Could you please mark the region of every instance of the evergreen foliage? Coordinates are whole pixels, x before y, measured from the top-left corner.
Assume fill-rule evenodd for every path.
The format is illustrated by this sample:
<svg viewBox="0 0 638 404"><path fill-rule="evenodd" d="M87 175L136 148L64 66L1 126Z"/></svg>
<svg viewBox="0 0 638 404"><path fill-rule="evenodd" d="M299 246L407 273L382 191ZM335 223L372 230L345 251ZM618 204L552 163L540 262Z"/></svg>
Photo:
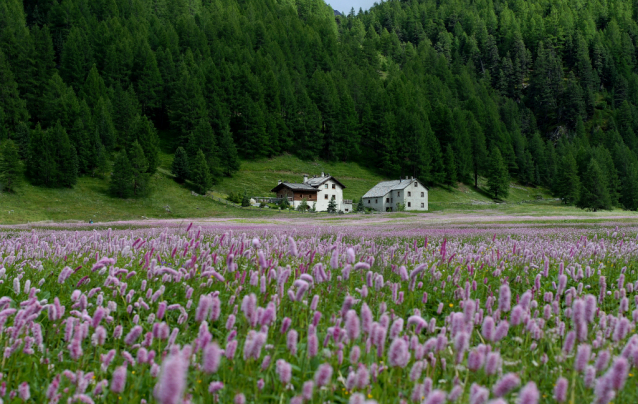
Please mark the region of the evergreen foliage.
<svg viewBox="0 0 638 404"><path fill-rule="evenodd" d="M206 161L206 157L201 150L198 150L190 168L190 178L196 188L196 192L201 195L205 195L210 188L212 182L208 165ZM243 200L242 205L243 207Z"/></svg>
<svg viewBox="0 0 638 404"><path fill-rule="evenodd" d="M610 196L605 176L603 171L595 159L591 159L587 167L587 169L583 178L581 195L577 205L582 208L593 211L604 210L608 210L612 208L612 200Z"/></svg>
<svg viewBox="0 0 638 404"><path fill-rule="evenodd" d="M175 153L174 158L172 163L171 172L176 178L177 182L184 183L189 176L189 159L187 154L183 147L178 147Z"/></svg>
<svg viewBox="0 0 638 404"><path fill-rule="evenodd" d="M330 213L336 213L337 211L337 207L336 202L334 199L330 199L327 209L327 212Z"/></svg>
<svg viewBox="0 0 638 404"><path fill-rule="evenodd" d="M507 197L509 190L509 178L507 168L505 165L499 149L494 147L490 155L488 178L488 189L490 193L495 199Z"/></svg>
<svg viewBox="0 0 638 404"><path fill-rule="evenodd" d="M11 15L0 23L0 140L13 139L31 184L46 186L73 186L77 176L107 172L111 153L126 151L135 160L134 143L139 143L148 167L140 172L134 190L137 195L159 166L158 129L164 132L171 152L182 146L192 163L201 148L213 182L238 170L241 158L260 158L288 152L303 158L362 162L388 176L413 175L428 184L478 181L479 175L494 179L488 150L499 149L505 176L529 185L549 187L568 204L576 200L575 186L564 196L563 182L585 177L592 158L597 162L612 205L636 210L638 199L632 190L638 167L638 75L636 57L638 3L632 1L568 3L530 0L521 4L460 0L455 2L430 0L381 2L367 11L335 17L323 0L109 1L68 0L55 2L32 0L11 7ZM492 181L488 191L501 198L506 189ZM561 169L568 159L570 180Z"/></svg>
<svg viewBox="0 0 638 404"><path fill-rule="evenodd" d="M562 199L565 204L571 204L575 203L579 200L580 190L580 180L578 174L578 169L576 161L571 155L565 155L562 160L559 173L558 182L559 186L558 191L558 196Z"/></svg>
<svg viewBox="0 0 638 404"><path fill-rule="evenodd" d="M303 213L304 213L310 209L310 207L307 202L304 198L297 208L297 210Z"/></svg>
<svg viewBox="0 0 638 404"><path fill-rule="evenodd" d="M113 171L111 176L109 189L112 195L121 198L130 198L133 194L133 170L127 155L126 151L121 151L116 156L113 167Z"/></svg>
<svg viewBox="0 0 638 404"><path fill-rule="evenodd" d="M150 167L148 159L146 157L143 149L139 142L135 141L133 143L128 151L129 159L131 165L132 179L132 191L134 196L143 196L148 190L149 173Z"/></svg>
<svg viewBox="0 0 638 404"><path fill-rule="evenodd" d="M22 172L22 165L19 154L18 149L13 141L8 139L1 143L0 144L0 191L11 192L15 191L16 187L20 184Z"/></svg>

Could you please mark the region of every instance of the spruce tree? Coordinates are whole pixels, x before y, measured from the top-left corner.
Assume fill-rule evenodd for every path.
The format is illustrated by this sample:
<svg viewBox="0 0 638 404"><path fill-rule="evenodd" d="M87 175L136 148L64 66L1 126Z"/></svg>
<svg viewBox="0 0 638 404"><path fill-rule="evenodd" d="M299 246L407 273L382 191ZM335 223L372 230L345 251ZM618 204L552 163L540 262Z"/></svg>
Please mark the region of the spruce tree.
<svg viewBox="0 0 638 404"><path fill-rule="evenodd" d="M185 149L188 155L189 161L194 161L200 149L204 154L210 171L212 183L215 184L221 176L222 172L218 149L211 125L205 120L205 119L201 119L194 131L189 135L188 142Z"/></svg>
<svg viewBox="0 0 638 404"><path fill-rule="evenodd" d="M330 213L336 213L337 211L337 205L335 200L334 199L330 199L327 209L327 212Z"/></svg>
<svg viewBox="0 0 638 404"><path fill-rule="evenodd" d="M578 167L575 159L571 154L567 154L562 159L559 174L559 185L558 189L559 193L559 197L563 200L565 204L571 204L575 203L579 200L580 186L580 180L578 176Z"/></svg>
<svg viewBox="0 0 638 404"><path fill-rule="evenodd" d="M121 150L116 156L110 181L109 189L111 194L120 198L127 198L133 195L133 171L126 152Z"/></svg>
<svg viewBox="0 0 638 404"><path fill-rule="evenodd" d="M1 143L0 144L0 190L8 192L15 191L16 187L20 184L22 172L22 164L20 160L18 149L13 141L8 139Z"/></svg>
<svg viewBox="0 0 638 404"><path fill-rule="evenodd" d="M108 153L104 146L100 142L97 146L95 155L96 159L93 169L93 175L102 178L109 170L109 164Z"/></svg>
<svg viewBox="0 0 638 404"><path fill-rule="evenodd" d="M607 189L606 180L602 170L596 160L592 158L589 163L585 174L582 181L582 188L580 198L577 204L578 207L583 209L590 210L595 212L599 210L608 210L612 208L611 199L609 195L609 190Z"/></svg>
<svg viewBox="0 0 638 404"><path fill-rule="evenodd" d="M47 131L45 137L45 142L49 147L49 151L52 155L55 166L55 176L51 182L47 185L55 187L72 187L76 184L78 176L79 164L76 150L70 141L66 131L59 120L56 125Z"/></svg>
<svg viewBox="0 0 638 404"><path fill-rule="evenodd" d="M128 152L132 171L133 183L133 193L137 196L143 196L148 191L148 184L150 176L148 172L149 168L149 164L143 149L139 143L136 140L131 146Z"/></svg>
<svg viewBox="0 0 638 404"><path fill-rule="evenodd" d="M222 171L225 176L233 176L231 175L240 169L240 161L236 147L234 143L232 135L228 126L222 131L219 141L219 154L221 162Z"/></svg>
<svg viewBox="0 0 638 404"><path fill-rule="evenodd" d="M42 130L39 122L31 133L31 140L28 154L27 167L27 176L34 185L48 186L52 186L56 175L56 163L54 159L54 151L52 146L49 141L46 131Z"/></svg>
<svg viewBox="0 0 638 404"><path fill-rule="evenodd" d="M27 160L29 152L30 136L30 130L28 124L24 122L19 123L11 137L15 144L18 149L21 160Z"/></svg>
<svg viewBox="0 0 638 404"><path fill-rule="evenodd" d="M92 64L92 49L88 39L81 27L74 26L70 31L63 48L61 58L61 71L66 83L70 85L77 91L81 90Z"/></svg>
<svg viewBox="0 0 638 404"><path fill-rule="evenodd" d="M457 181L457 174L456 161L452 147L449 143L446 148L445 161L445 183L448 185L455 186Z"/></svg>
<svg viewBox="0 0 638 404"><path fill-rule="evenodd" d="M624 208L630 210L634 211L638 210L638 169L635 163L629 166L627 171L628 171L626 176L622 182L621 197L621 201Z"/></svg>
<svg viewBox="0 0 638 404"><path fill-rule="evenodd" d="M4 114L4 122L11 129L21 122L27 122L29 118L29 114L26 107L26 102L21 98L18 90L18 86L8 60L0 46L0 107Z"/></svg>
<svg viewBox="0 0 638 404"><path fill-rule="evenodd" d="M201 195L205 195L211 185L211 181L210 174L208 166L206 162L206 158L204 154L201 150L198 150L196 157L192 164L190 168L190 178L196 188L196 192Z"/></svg>
<svg viewBox="0 0 638 404"><path fill-rule="evenodd" d="M492 194L495 199L507 197L509 192L509 175L499 149L495 147L492 150L490 156L488 178L488 191Z"/></svg>
<svg viewBox="0 0 638 404"><path fill-rule="evenodd" d="M189 176L189 159L187 154L183 147L178 147L174 155L174 158L172 163L171 172L175 177L177 182L184 183Z"/></svg>
<svg viewBox="0 0 638 404"><path fill-rule="evenodd" d="M151 120L144 115L137 115L134 119L131 125L131 138L141 146L148 163L148 168L147 172L151 175L155 173L160 163L159 158L159 139L155 128Z"/></svg>

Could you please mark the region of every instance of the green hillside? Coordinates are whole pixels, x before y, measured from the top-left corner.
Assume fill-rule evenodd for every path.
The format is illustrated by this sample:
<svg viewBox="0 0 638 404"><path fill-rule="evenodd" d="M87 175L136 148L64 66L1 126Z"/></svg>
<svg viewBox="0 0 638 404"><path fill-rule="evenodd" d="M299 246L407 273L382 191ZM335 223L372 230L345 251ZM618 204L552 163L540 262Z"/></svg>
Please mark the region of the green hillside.
<svg viewBox="0 0 638 404"><path fill-rule="evenodd" d="M214 191L224 194L232 192L243 194L245 190L250 196L275 196L269 191L276 185L278 180L290 182L302 182L304 173L310 176L322 174L321 172L328 173L336 178L345 185L344 198L349 199L358 199L378 182L388 178L377 175L355 163L328 162L322 161L303 161L291 155L284 155L268 159L262 159L251 161L243 161L240 170L231 178L225 178L217 185L213 187Z"/></svg>
<svg viewBox="0 0 638 404"><path fill-rule="evenodd" d="M45 221L89 221L100 222L122 220L210 217L266 217L291 215L295 218L298 213L283 213L265 209L243 209L227 205L206 197L193 195L189 184L183 185L177 184L169 173L173 155L161 153L159 170L151 179L151 194L145 198L118 199L108 195L108 180L90 177L81 177L74 188L57 189L32 186L26 182L14 193L0 193L0 224L10 224ZM318 175L323 171L336 177L346 185L344 193L345 198L358 199L370 188L380 181L387 179L355 163L334 163L322 161L304 161L290 155L283 155L274 158L242 162L240 169L233 178L225 178L208 194L223 197L231 192L240 193L246 192L251 196L271 196L270 189L281 179L287 181L301 181L303 174ZM514 204L526 201L551 207L559 213L564 210L543 188L524 187L516 184L510 186L510 195L503 204L496 204L484 192L462 184L454 188L430 188L430 211L481 209L508 209ZM544 198L541 202L536 200L537 196Z"/></svg>

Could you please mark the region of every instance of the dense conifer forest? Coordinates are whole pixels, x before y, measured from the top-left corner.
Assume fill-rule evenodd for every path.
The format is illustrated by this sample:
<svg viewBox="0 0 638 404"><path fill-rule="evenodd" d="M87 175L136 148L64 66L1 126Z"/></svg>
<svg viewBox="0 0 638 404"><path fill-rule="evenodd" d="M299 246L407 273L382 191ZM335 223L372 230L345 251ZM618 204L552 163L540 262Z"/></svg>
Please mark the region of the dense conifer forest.
<svg viewBox="0 0 638 404"><path fill-rule="evenodd" d="M597 210L615 206L638 209L638 81L636 3L628 0L507 0L393 0L380 3L367 12L353 10L338 17L321 0L4 0L0 2L0 132L4 161L22 160L26 178L34 184L51 187L71 187L80 175L108 176L114 196L144 195L145 181L159 167L159 132L167 134L171 154L178 149L177 178L194 180L202 190L238 169L239 158L250 159L290 152L306 159L357 161L389 176L414 175L429 184L473 183L479 175L489 177L489 190L497 197L507 192L509 177L523 184L548 187L566 202Z"/></svg>

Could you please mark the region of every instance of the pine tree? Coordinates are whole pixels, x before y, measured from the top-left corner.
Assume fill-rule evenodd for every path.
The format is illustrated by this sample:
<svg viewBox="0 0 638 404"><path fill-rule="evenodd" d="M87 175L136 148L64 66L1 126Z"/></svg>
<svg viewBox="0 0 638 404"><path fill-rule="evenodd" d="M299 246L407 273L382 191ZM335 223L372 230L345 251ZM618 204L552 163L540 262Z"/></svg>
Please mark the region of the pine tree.
<svg viewBox="0 0 638 404"><path fill-rule="evenodd" d="M327 212L330 213L336 213L337 211L337 207L336 202L334 199L330 199L327 209Z"/></svg>
<svg viewBox="0 0 638 404"><path fill-rule="evenodd" d="M26 169L27 169L27 176L34 185L48 186L52 186L55 180L57 170L56 163L54 159L54 152L53 147L49 141L46 131L42 130L39 122L31 133L31 138Z"/></svg>
<svg viewBox="0 0 638 404"><path fill-rule="evenodd" d="M97 69L94 63L79 93L80 95L93 110L97 104L97 103L100 98L107 98L107 90L104 82Z"/></svg>
<svg viewBox="0 0 638 404"><path fill-rule="evenodd" d="M115 127L111 116L109 102L102 98L100 98L93 113L94 121L94 125L96 129L102 145L104 145L106 151L112 151L115 147L117 136Z"/></svg>
<svg viewBox="0 0 638 404"><path fill-rule="evenodd" d="M236 147L234 143L232 135L228 126L224 128L219 139L219 154L221 162L222 171L224 175L230 177L234 173L240 169L240 161Z"/></svg>
<svg viewBox="0 0 638 404"><path fill-rule="evenodd" d="M149 175L148 171L150 167L147 158L145 157L144 150L136 140L131 146L128 153L130 157L130 161L132 172L132 180L133 194L137 196L142 196L146 194L148 190Z"/></svg>
<svg viewBox="0 0 638 404"><path fill-rule="evenodd" d="M488 179L488 191L492 194L495 199L507 197L509 192L509 175L499 149L495 147L492 150L490 157Z"/></svg>
<svg viewBox="0 0 638 404"><path fill-rule="evenodd" d="M638 210L638 169L635 163L629 165L628 170L626 177L622 180L621 197L621 201L624 208L630 210L634 211Z"/></svg>
<svg viewBox="0 0 638 404"><path fill-rule="evenodd" d="M46 137L49 139L47 143L53 145L53 155L56 167L56 175L55 182L51 184L52 186L65 187L72 187L76 184L78 176L79 166L76 150L70 141L66 131L58 120L56 125L47 131Z"/></svg>
<svg viewBox="0 0 638 404"><path fill-rule="evenodd" d="M611 199L606 184L606 180L602 170L594 158L592 158L587 166L587 170L582 180L582 188L580 198L577 204L578 207L583 209L590 210L595 212L599 210L608 210L612 208Z"/></svg>
<svg viewBox="0 0 638 404"><path fill-rule="evenodd" d="M203 152L206 158L207 164L210 170L212 183L215 184L222 175L221 165L215 137L211 126L205 119L201 119L194 131L189 136L188 143L185 149L188 155L189 161L194 161L199 150Z"/></svg>
<svg viewBox="0 0 638 404"><path fill-rule="evenodd" d="M152 114L161 106L162 94L164 85L155 55L148 45L140 47L142 66L139 66L140 71L139 78L137 82L137 92L143 113Z"/></svg>
<svg viewBox="0 0 638 404"><path fill-rule="evenodd" d="M4 122L9 128L13 128L21 122L28 122L29 116L26 106L26 102L21 98L18 90L18 86L16 82L7 58L0 47L0 108L4 114Z"/></svg>
<svg viewBox="0 0 638 404"><path fill-rule="evenodd" d="M20 159L25 160L28 158L29 151L30 137L30 130L28 124L24 122L19 123L17 126L15 131L11 137L19 151Z"/></svg>
<svg viewBox="0 0 638 404"><path fill-rule="evenodd" d="M75 26L71 29L68 37L65 42L61 57L61 67L62 75L66 82L73 87L75 91L80 91L91 67L92 61L92 49L88 39L80 27Z"/></svg>
<svg viewBox="0 0 638 404"><path fill-rule="evenodd" d="M471 141L471 149L474 180L475 187L478 188L478 176L485 168L487 157L487 151L485 143L485 139L482 128L476 120L473 117L469 120L468 131Z"/></svg>
<svg viewBox="0 0 638 404"><path fill-rule="evenodd" d="M100 143L98 143L96 153L95 152L96 160L94 166L92 175L98 177L103 178L105 174L109 171L110 167L109 164L108 153L104 146Z"/></svg>
<svg viewBox="0 0 638 404"><path fill-rule="evenodd" d="M20 184L22 172L22 164L20 160L18 149L13 141L8 139L0 144L0 189L9 192L15 191L16 187Z"/></svg>
<svg viewBox="0 0 638 404"><path fill-rule="evenodd" d="M112 195L121 198L129 198L133 193L133 171L126 152L122 151L116 156L111 177L109 189Z"/></svg>
<svg viewBox="0 0 638 404"><path fill-rule="evenodd" d="M183 147L179 146L175 153L171 168L171 172L179 183L184 183L189 176L189 159L187 154Z"/></svg>
<svg viewBox="0 0 638 404"><path fill-rule="evenodd" d="M562 159L558 180L559 184L558 191L559 189L559 197L563 200L565 204L570 204L575 203L579 200L580 186L580 180L578 176L578 167L575 159L571 154L567 154Z"/></svg>
<svg viewBox="0 0 638 404"><path fill-rule="evenodd" d="M151 175L155 173L160 163L159 158L159 140L156 129L153 125L152 121L148 119L145 115L137 115L132 122L130 131L132 140L137 141L142 148L143 151L148 163L148 168L147 172Z"/></svg>
<svg viewBox="0 0 638 404"><path fill-rule="evenodd" d="M211 185L211 181L209 168L206 162L206 158L204 154L201 150L198 150L196 157L192 164L190 168L190 179L194 184L196 188L197 193L201 195L205 195Z"/></svg>
<svg viewBox="0 0 638 404"><path fill-rule="evenodd" d="M200 84L196 77L192 76L185 67L182 67L180 80L176 86L169 113L171 128L179 140L179 145L186 145L189 135L196 127L199 121L207 116L206 104L202 93Z"/></svg>
<svg viewBox="0 0 638 404"><path fill-rule="evenodd" d="M457 181L457 176L456 161L452 147L449 143L446 148L445 163L445 183L448 185L455 186Z"/></svg>

